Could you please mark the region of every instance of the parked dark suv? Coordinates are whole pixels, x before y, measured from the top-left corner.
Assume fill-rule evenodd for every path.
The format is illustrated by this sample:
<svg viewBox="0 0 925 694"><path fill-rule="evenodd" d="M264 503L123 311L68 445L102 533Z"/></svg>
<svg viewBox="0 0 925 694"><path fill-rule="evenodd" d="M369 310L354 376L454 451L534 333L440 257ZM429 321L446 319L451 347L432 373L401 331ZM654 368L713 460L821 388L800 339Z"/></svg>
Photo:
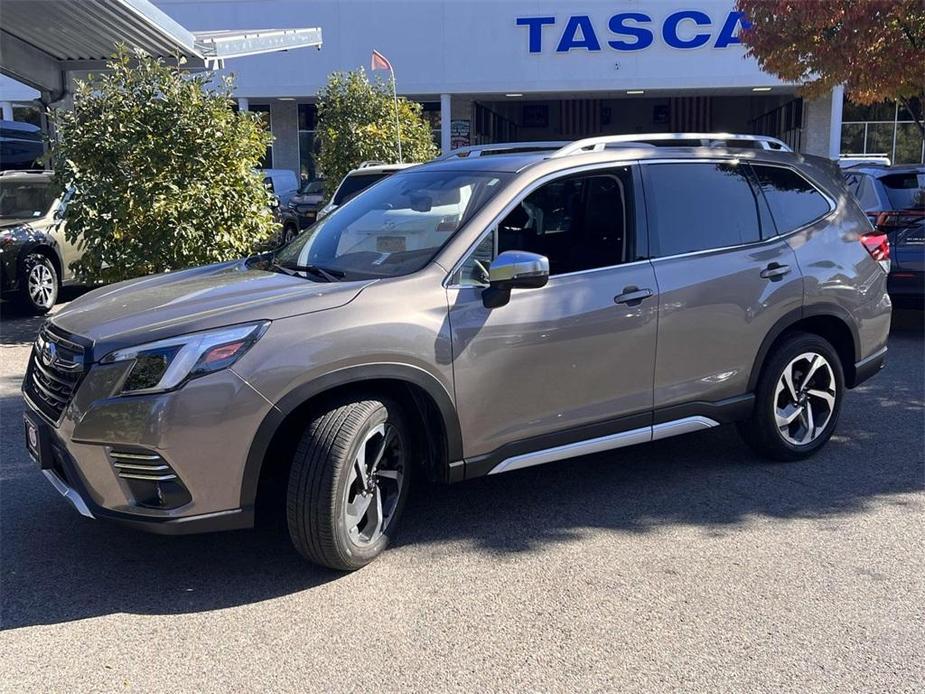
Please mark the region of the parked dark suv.
<svg viewBox="0 0 925 694"><path fill-rule="evenodd" d="M785 152L714 147L672 148L627 144L609 148L605 137L546 152L449 159L399 171L348 202L275 253L113 285L77 299L45 324L33 350L24 385L27 444L51 483L83 513L166 534L251 527L257 507L285 508L293 544L309 559L337 569L358 569L380 553L396 530L412 475L453 483L733 423L759 455L783 461L807 458L824 445L834 431L846 392L877 372L884 363L891 308L884 269L863 241L873 229L828 162Z"/></svg>

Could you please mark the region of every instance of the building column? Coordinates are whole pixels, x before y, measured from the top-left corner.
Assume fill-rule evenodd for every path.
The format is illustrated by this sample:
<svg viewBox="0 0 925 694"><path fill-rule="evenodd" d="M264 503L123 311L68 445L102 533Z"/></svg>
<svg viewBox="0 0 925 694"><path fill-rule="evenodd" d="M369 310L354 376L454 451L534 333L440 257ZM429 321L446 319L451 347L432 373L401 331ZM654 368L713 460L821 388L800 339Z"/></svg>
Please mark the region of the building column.
<svg viewBox="0 0 925 694"><path fill-rule="evenodd" d="M449 153L451 146L451 141L452 103L451 95L447 94L441 94L440 98L441 108L441 149L443 154Z"/></svg>
<svg viewBox="0 0 925 694"><path fill-rule="evenodd" d="M240 97L242 98L238 98L238 107L239 111L243 112L247 112L249 109L249 102L248 98Z"/></svg>
<svg viewBox="0 0 925 694"><path fill-rule="evenodd" d="M11 121L14 120L13 104L8 101L0 102L0 110L2 110L2 119Z"/></svg>
<svg viewBox="0 0 925 694"><path fill-rule="evenodd" d="M830 119L829 142L829 158L836 160L840 157L844 93L844 85L838 85L832 90Z"/></svg>

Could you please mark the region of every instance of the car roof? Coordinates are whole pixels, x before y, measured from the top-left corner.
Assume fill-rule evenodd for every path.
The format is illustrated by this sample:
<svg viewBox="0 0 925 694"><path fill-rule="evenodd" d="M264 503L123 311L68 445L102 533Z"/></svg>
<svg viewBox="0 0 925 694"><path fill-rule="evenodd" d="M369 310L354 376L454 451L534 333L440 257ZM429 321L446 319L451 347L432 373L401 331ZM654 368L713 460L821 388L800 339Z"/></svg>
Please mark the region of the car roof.
<svg viewBox="0 0 925 694"><path fill-rule="evenodd" d="M402 170L416 166L418 164L412 163L390 164L367 165L354 169L348 172L347 176L350 176L364 174L372 174L397 171Z"/></svg>
<svg viewBox="0 0 925 694"><path fill-rule="evenodd" d="M859 173L876 177L881 177L899 173L909 173L913 172L920 173L925 173L925 165L918 164L898 165L889 166L872 164L858 164L860 165L843 168L843 173L847 174L852 173Z"/></svg>
<svg viewBox="0 0 925 694"><path fill-rule="evenodd" d="M52 180L53 172L41 170L8 170L0 172L0 180L11 180L22 181L26 180L40 182L48 182Z"/></svg>
<svg viewBox="0 0 925 694"><path fill-rule="evenodd" d="M751 148L696 147L613 146L600 151L586 151L560 157L552 157L548 151L439 160L420 165L415 168L430 171L479 171L503 173L517 173L533 167L554 170L562 170L585 164L612 162L616 164L623 162L642 160L659 160L735 158L743 160L788 163L799 163L805 160L799 153Z"/></svg>

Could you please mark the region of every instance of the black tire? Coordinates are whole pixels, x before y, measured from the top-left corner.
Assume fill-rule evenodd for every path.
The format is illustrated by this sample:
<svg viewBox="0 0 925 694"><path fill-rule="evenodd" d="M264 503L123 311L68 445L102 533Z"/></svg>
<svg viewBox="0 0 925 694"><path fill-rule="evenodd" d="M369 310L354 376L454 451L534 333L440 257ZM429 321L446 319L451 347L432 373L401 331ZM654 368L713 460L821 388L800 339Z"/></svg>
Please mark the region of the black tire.
<svg viewBox="0 0 925 694"><path fill-rule="evenodd" d="M289 477L287 497L287 519L291 538L296 549L310 561L337 570L349 571L361 568L377 557L392 539L407 497L413 443L400 407L391 400L369 398L334 403L309 423L295 452ZM372 458L378 450L378 432L381 428L384 446L388 431L398 442L399 454L392 452L383 458L381 472L369 476L380 480L374 484L382 501L379 509L392 509L378 536L366 539L360 533L361 527L351 525L348 510L376 492L356 491L364 488L355 468L361 444ZM393 469L401 469L398 479L380 479L378 475ZM396 490L396 497L386 497L386 487ZM365 527L374 521L364 516ZM381 510L378 518L385 517Z"/></svg>
<svg viewBox="0 0 925 694"><path fill-rule="evenodd" d="M32 315L43 315L49 312L58 299L59 287L59 277L54 264L48 256L39 252L30 252L19 262L17 304L22 312ZM41 292L35 292L34 282L40 282L42 286Z"/></svg>
<svg viewBox="0 0 925 694"><path fill-rule="evenodd" d="M756 391L755 407L750 418L737 424L739 433L748 445L760 456L773 460L785 462L800 460L810 457L824 446L836 428L845 391L845 384L842 364L837 352L829 342L818 335L806 333L795 333L785 338L774 350L765 363ZM811 428L818 433L805 443L795 443L786 437L791 432L779 428L776 419L777 406L782 402L793 401L792 412L797 410L801 401L805 404L808 400L805 392L795 401L789 396L787 388L778 393L778 386L784 377L784 372L794 360L805 354L815 354L825 358L830 368L831 380L827 371L820 375L834 382L834 403L829 406L825 401L815 400L817 412L820 404L824 413L830 413L823 427L804 427L805 418L798 416L792 426L798 429L802 427L806 436L814 436L806 433ZM803 384L803 388L809 389L812 384Z"/></svg>
<svg viewBox="0 0 925 694"><path fill-rule="evenodd" d="M287 244L294 240L298 234L298 228L293 225L285 225L283 232L283 245Z"/></svg>

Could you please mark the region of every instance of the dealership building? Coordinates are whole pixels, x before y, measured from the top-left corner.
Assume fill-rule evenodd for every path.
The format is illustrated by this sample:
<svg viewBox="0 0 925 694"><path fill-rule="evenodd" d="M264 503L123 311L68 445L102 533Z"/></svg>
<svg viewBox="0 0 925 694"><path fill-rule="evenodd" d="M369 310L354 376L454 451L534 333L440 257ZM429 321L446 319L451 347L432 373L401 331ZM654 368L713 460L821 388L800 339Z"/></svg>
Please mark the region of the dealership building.
<svg viewBox="0 0 925 694"><path fill-rule="evenodd" d="M924 146L913 122L894 104L861 110L844 101L841 88L814 101L801 98L796 87L761 71L755 60L748 58L738 36L745 20L735 9L734 0L646 0L512 1L389 0L154 0L154 4L174 21L194 32L319 26L324 37L321 48L240 57L226 67L237 76L238 108L263 113L275 138L265 164L314 176L315 95L331 73L369 66L373 49L386 56L395 69L398 93L421 103L441 149L497 142L576 139L585 136L644 132L725 131L777 136L797 150L835 158L842 153L889 155L896 162L922 162Z"/></svg>

